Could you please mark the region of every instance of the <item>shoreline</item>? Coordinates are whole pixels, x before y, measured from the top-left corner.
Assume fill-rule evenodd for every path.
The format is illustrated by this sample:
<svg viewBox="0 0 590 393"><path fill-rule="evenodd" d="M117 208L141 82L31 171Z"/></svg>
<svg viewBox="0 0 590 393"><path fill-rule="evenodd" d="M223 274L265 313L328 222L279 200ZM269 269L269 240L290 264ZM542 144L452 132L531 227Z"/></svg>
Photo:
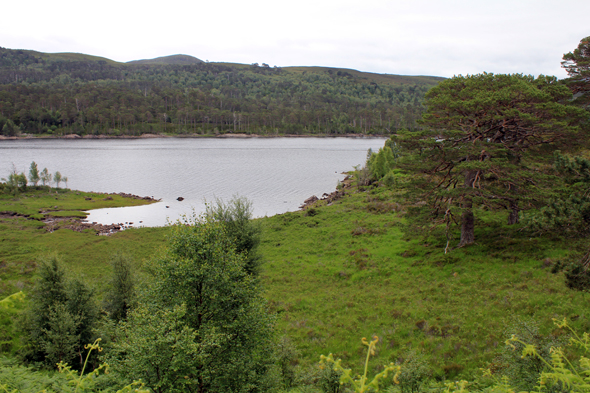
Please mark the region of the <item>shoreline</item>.
<svg viewBox="0 0 590 393"><path fill-rule="evenodd" d="M271 135L248 134L238 133L236 134L230 133L228 134L213 135L191 134L178 134L174 135L160 134L125 135L113 136L115 135L87 135L81 136L77 134L69 134L57 136L49 135L36 136L32 135L16 136L6 136L0 135L0 141L5 140L35 140L70 139L82 139L86 140L91 139L143 139L166 138L216 138L220 139L229 138L315 138L348 138L369 139L388 138L388 135L372 134L374 135L356 134L328 135L324 134L307 134L303 135L297 134Z"/></svg>

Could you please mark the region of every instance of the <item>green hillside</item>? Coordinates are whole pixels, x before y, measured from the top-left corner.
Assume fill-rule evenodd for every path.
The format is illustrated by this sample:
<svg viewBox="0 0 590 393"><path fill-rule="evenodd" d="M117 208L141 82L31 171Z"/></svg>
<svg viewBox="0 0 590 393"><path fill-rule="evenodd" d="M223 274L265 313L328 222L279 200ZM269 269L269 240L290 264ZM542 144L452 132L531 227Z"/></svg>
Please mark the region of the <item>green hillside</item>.
<svg viewBox="0 0 590 393"><path fill-rule="evenodd" d="M202 63L203 61L199 59L192 56L179 54L177 55L165 56L152 59L136 60L127 62L127 64L134 64L157 65L186 65Z"/></svg>
<svg viewBox="0 0 590 393"><path fill-rule="evenodd" d="M85 54L79 53L71 53L67 52L61 53L47 53L29 50L23 50L23 52L40 59L48 61L71 62L104 62L111 65L122 64L107 58Z"/></svg>
<svg viewBox="0 0 590 393"><path fill-rule="evenodd" d="M7 137L24 134L48 136L70 134L94 136L103 135L111 136L152 134L197 135L213 136L228 133L268 135L301 134L310 135L389 134L401 129L419 129L418 120L424 110L422 104L425 92L444 78L421 76L405 76L367 73L346 69L318 67L271 67L265 64L206 63L185 54L120 64L98 57L79 54L45 54L37 52L0 48L0 130Z"/></svg>

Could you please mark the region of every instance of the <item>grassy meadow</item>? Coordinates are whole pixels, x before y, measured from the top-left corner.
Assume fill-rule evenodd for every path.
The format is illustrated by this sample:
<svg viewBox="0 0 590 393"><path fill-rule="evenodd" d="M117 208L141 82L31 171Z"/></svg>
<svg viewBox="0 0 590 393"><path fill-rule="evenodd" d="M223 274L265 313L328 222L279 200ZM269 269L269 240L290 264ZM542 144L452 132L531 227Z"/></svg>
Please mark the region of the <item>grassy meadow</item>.
<svg viewBox="0 0 590 393"><path fill-rule="evenodd" d="M521 321L539 322L542 333L559 336L563 333L554 329L552 319L567 317L579 329L589 329L586 313L589 299L586 294L565 288L563 273L552 274L552 267L575 250L577 244L558 239L531 238L521 233L518 226L509 227L480 212L475 245L445 253L446 237L442 228L417 228L407 223L413 212L394 191L381 187L350 194L332 205L315 209L313 215L305 212L288 213L264 219L264 238L262 250L266 258L263 280L268 298L279 317L279 327L295 342L304 362L315 362L319 353L332 354L359 370L366 354L359 338L377 335L380 339L375 365L404 360L411 352L424 353L440 378L454 378L460 373L479 373L478 369L499 361L497 357L510 335L509 327Z"/></svg>
<svg viewBox="0 0 590 393"><path fill-rule="evenodd" d="M413 353L423 353L439 379L478 375L481 367L503 367L499 356L510 333L509 327L520 321L534 320L540 325L541 333L557 338L564 333L553 327L552 318L568 318L580 332L590 328L586 313L589 300L587 294L565 288L563 273L552 273L553 266L581 248L582 244L558 238L534 238L514 226L505 225L506 217L492 216L483 211L477 213L476 244L444 253L447 240L443 227L418 227L411 219L420 209L405 202L403 187L376 187L347 188L345 196L328 206L322 200L311 209L258 219L263 229L260 251L264 259L261 282L272 311L277 312L277 326L281 333L288 336L300 353L298 362L302 369L315 366L321 354L333 353L349 366L359 370L366 353L359 339L376 335L381 339L373 365L402 361ZM138 268L165 244L167 228L132 228L109 236L99 236L91 230L79 232L57 227L50 231L38 215L78 212L94 207L120 206L146 202L113 195L109 201L106 195L45 189L0 197L0 211L15 211L24 216L0 216L0 290L3 296L30 289L35 276L36 258L52 251L59 254L70 271L83 275L96 289L99 296L110 273L109 258L118 251L132 256ZM458 228L454 228L455 238L451 245L458 243Z"/></svg>
<svg viewBox="0 0 590 393"><path fill-rule="evenodd" d="M163 243L162 229L153 228L131 229L108 236L98 236L96 231L89 229L79 232L64 228L76 220L86 217L85 210L97 208L132 206L150 203L146 200L123 197L119 195L82 192L44 187L34 188L30 187L27 191L14 195L0 193L0 295L5 296L20 290L26 291L31 287L36 265L36 261L39 256L50 253L58 253L72 272L83 275L94 282L99 290L103 285L100 279L110 272L108 261L111 255L116 252L130 253L140 260L147 257ZM50 218L54 218L49 222L43 221Z"/></svg>

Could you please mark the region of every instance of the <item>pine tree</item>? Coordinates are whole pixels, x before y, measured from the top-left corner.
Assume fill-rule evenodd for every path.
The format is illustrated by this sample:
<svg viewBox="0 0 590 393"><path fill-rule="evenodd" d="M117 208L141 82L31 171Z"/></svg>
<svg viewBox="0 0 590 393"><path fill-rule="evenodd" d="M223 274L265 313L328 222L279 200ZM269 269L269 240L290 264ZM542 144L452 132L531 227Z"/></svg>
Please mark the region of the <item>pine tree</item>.
<svg viewBox="0 0 590 393"><path fill-rule="evenodd" d="M81 367L85 351L84 346L94 340L92 330L97 319L97 311L93 297L93 292L78 278L68 279L61 262L57 255L53 254L41 259L39 265L39 277L32 291L30 307L25 316L24 322L25 360L43 363L54 368L57 361L64 361L70 364L75 368Z"/></svg>
<svg viewBox="0 0 590 393"><path fill-rule="evenodd" d="M572 52L563 55L562 67L565 68L569 76L569 78L565 80L566 85L571 89L574 94L579 94L577 101L580 105L587 106L590 102L590 37L585 37L580 42L577 48Z"/></svg>
<svg viewBox="0 0 590 393"><path fill-rule="evenodd" d="M111 259L111 265L113 270L113 274L110 285L110 290L105 299L105 308L111 319L118 321L125 320L135 298L135 293L133 275L131 265L131 261L127 256L120 254L114 254Z"/></svg>
<svg viewBox="0 0 590 393"><path fill-rule="evenodd" d="M543 190L551 189L551 183L539 169L548 164L545 157L558 147L573 149L580 139L577 125L588 115L579 108L560 103L572 96L571 92L553 77L542 76L538 78L520 75L497 75L484 73L476 75L455 77L442 82L427 93L426 100L427 110L422 120L431 130L399 137L398 141L414 154L406 158L406 166L412 165L429 177L430 190L426 192L436 212L447 217L461 217L461 236L459 247L475 242L474 208L484 205L493 210L501 209L509 211L509 223L517 222L521 210L544 199Z"/></svg>

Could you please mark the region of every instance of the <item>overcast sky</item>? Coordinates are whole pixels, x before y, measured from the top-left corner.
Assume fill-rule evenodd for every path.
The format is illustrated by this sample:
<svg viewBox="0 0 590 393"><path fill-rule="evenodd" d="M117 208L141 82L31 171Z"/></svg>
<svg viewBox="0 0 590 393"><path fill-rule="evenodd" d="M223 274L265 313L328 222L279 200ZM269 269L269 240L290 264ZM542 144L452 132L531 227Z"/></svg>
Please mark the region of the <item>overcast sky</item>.
<svg viewBox="0 0 590 393"><path fill-rule="evenodd" d="M3 1L0 28L0 46L13 49L31 49L43 52L77 52L100 56L121 62L177 54L188 54L210 62L267 63L272 66L326 66L389 74L450 76L483 72L557 75L560 79L567 76L559 64L563 54L575 49L581 39L590 35L590 1L586 0L407 0L403 1L371 0L305 0L289 1L247 0L137 1L115 0L88 1L58 0Z"/></svg>

